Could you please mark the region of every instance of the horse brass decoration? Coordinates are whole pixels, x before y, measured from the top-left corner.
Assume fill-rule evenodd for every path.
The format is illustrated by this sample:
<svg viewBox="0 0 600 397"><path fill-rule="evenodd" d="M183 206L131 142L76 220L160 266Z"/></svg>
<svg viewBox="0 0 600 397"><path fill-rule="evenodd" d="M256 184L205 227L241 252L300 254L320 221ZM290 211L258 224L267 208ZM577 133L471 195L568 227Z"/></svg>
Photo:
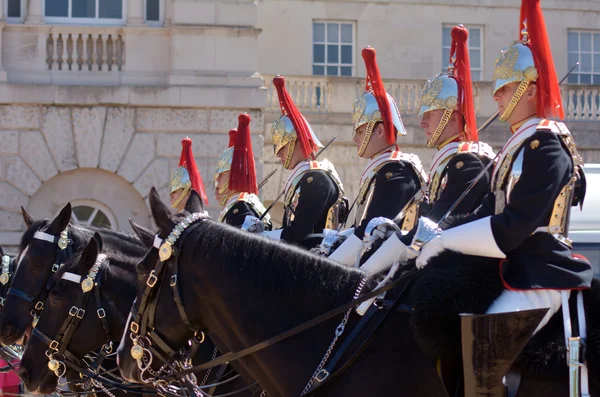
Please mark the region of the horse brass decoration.
<svg viewBox="0 0 600 397"><path fill-rule="evenodd" d="M10 277L8 273L2 273L0 276L0 282L2 285L6 285L9 281Z"/></svg>
<svg viewBox="0 0 600 397"><path fill-rule="evenodd" d="M55 372L60 368L60 363L55 359L53 359L48 362L48 367L50 371Z"/></svg>
<svg viewBox="0 0 600 397"><path fill-rule="evenodd" d="M90 277L86 277L81 284L82 291L85 293L86 293L92 290L94 286L94 280Z"/></svg>
<svg viewBox="0 0 600 397"><path fill-rule="evenodd" d="M161 246L159 250L159 256L160 260L164 262L170 258L173 252L172 245L169 241L165 241Z"/></svg>
<svg viewBox="0 0 600 397"><path fill-rule="evenodd" d="M133 346L130 351L131 356L136 360L141 360L143 356L143 349L139 344L138 346L137 344Z"/></svg>

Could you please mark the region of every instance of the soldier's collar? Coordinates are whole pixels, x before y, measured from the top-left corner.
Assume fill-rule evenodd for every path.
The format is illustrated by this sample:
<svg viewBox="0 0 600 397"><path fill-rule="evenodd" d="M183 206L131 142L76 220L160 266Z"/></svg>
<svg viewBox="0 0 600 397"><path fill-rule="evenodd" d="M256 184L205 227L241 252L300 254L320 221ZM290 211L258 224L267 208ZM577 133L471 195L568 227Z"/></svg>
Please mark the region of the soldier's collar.
<svg viewBox="0 0 600 397"><path fill-rule="evenodd" d="M391 152L395 150L398 150L396 145L392 145L382 150L370 157L370 161L371 160L380 155L384 153Z"/></svg>
<svg viewBox="0 0 600 397"><path fill-rule="evenodd" d="M526 118L525 119L510 126L511 133L514 134L518 131L520 127L524 125L525 123L533 118L538 117L534 114Z"/></svg>
<svg viewBox="0 0 600 397"><path fill-rule="evenodd" d="M459 138L460 134L461 133L458 133L452 136L448 139L437 146L438 151L448 144L455 141Z"/></svg>

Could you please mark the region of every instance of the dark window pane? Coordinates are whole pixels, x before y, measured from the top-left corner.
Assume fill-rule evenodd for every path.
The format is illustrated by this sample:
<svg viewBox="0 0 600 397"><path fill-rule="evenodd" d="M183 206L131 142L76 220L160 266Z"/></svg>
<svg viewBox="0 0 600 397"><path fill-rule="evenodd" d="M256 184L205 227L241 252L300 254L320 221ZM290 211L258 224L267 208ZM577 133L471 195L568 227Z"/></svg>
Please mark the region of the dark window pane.
<svg viewBox="0 0 600 397"><path fill-rule="evenodd" d="M341 42L344 43L352 43L352 25L350 24L342 24L341 27Z"/></svg>
<svg viewBox="0 0 600 397"><path fill-rule="evenodd" d="M92 214L94 210L95 209L89 206L85 206L81 205L83 206L77 206L73 208L73 211L75 215L80 222L88 221Z"/></svg>
<svg viewBox="0 0 600 397"><path fill-rule="evenodd" d="M123 0L99 0L99 18L114 19L122 19Z"/></svg>
<svg viewBox="0 0 600 397"><path fill-rule="evenodd" d="M445 47L450 47L451 45L451 28L447 27L443 27L442 32L443 37L442 44Z"/></svg>
<svg viewBox="0 0 600 397"><path fill-rule="evenodd" d="M600 73L600 53L593 55L593 72L596 73Z"/></svg>
<svg viewBox="0 0 600 397"><path fill-rule="evenodd" d="M568 76L568 83L571 84L577 84L578 82L578 75L573 73Z"/></svg>
<svg viewBox="0 0 600 397"><path fill-rule="evenodd" d="M316 63L324 63L325 61L325 45L319 44L315 44L313 47L313 62Z"/></svg>
<svg viewBox="0 0 600 397"><path fill-rule="evenodd" d="M592 71L592 61L591 54L587 54L583 53L580 56L580 71L586 73L584 72L588 72L588 73Z"/></svg>
<svg viewBox="0 0 600 397"><path fill-rule="evenodd" d="M327 63L338 63L339 61L339 56L338 52L339 50L339 46L337 45L328 45L327 48Z"/></svg>
<svg viewBox="0 0 600 397"><path fill-rule="evenodd" d="M594 51L596 52L600 52L600 33L596 33L592 36L594 36Z"/></svg>
<svg viewBox="0 0 600 397"><path fill-rule="evenodd" d="M583 51L587 51L587 52L591 51L592 45L591 40L592 42L592 38L591 33L580 33L580 50Z"/></svg>
<svg viewBox="0 0 600 397"><path fill-rule="evenodd" d="M600 85L600 74L597 74L593 76L593 84L596 85ZM597 103L599 99L600 101L600 96L598 96L596 97Z"/></svg>
<svg viewBox="0 0 600 397"><path fill-rule="evenodd" d="M45 17L68 17L68 6L69 0L45 0Z"/></svg>
<svg viewBox="0 0 600 397"><path fill-rule="evenodd" d="M338 43L339 41L339 24L337 23L328 23L327 26L327 41L331 43Z"/></svg>
<svg viewBox="0 0 600 397"><path fill-rule="evenodd" d="M566 65L570 68L574 66L579 60L579 54L577 53L569 52L568 55L568 65ZM575 74L579 72L579 66L574 69Z"/></svg>
<svg viewBox="0 0 600 397"><path fill-rule="evenodd" d="M313 23L313 42L325 42L325 24L323 23Z"/></svg>
<svg viewBox="0 0 600 397"><path fill-rule="evenodd" d="M96 0L79 0L75 1L72 1L72 18L95 18L96 12L95 7L96 9Z"/></svg>
<svg viewBox="0 0 600 397"><path fill-rule="evenodd" d="M8 0L8 11L7 16L9 17L16 18L20 18L21 16L21 0Z"/></svg>
<svg viewBox="0 0 600 397"><path fill-rule="evenodd" d="M471 73L472 81L480 81L481 79L481 71L472 71Z"/></svg>
<svg viewBox="0 0 600 397"><path fill-rule="evenodd" d="M481 50L477 49L476 50L472 49L470 51L470 59L471 67L477 69L481 68Z"/></svg>
<svg viewBox="0 0 600 397"><path fill-rule="evenodd" d="M99 210L94 218L91 223L91 225L101 227L110 227L112 226L109 220L103 212Z"/></svg>
<svg viewBox="0 0 600 397"><path fill-rule="evenodd" d="M580 74L580 84L591 84L591 75L589 74Z"/></svg>
<svg viewBox="0 0 600 397"><path fill-rule="evenodd" d="M578 51L579 47L578 41L579 37L578 33L574 32L569 32L568 35L568 51Z"/></svg>
<svg viewBox="0 0 600 397"><path fill-rule="evenodd" d="M314 65L313 68L313 75L322 76L325 74L324 71L324 66L318 66Z"/></svg>
<svg viewBox="0 0 600 397"><path fill-rule="evenodd" d="M352 67L341 67L341 76L352 76Z"/></svg>
<svg viewBox="0 0 600 397"><path fill-rule="evenodd" d="M335 76L339 75L338 71L338 67L336 66L327 66L327 75L330 76Z"/></svg>
<svg viewBox="0 0 600 397"><path fill-rule="evenodd" d="M445 72L447 71L447 68L450 61L449 56L450 58L450 48L443 48L442 51L442 71Z"/></svg>
<svg viewBox="0 0 600 397"><path fill-rule="evenodd" d="M481 30L478 28L471 28L473 29L468 29L469 33L469 38L468 36L469 43L469 47L476 47L481 48Z"/></svg>
<svg viewBox="0 0 600 397"><path fill-rule="evenodd" d="M146 0L146 20L149 21L159 21L160 19L160 9L159 0Z"/></svg>
<svg viewBox="0 0 600 397"><path fill-rule="evenodd" d="M352 64L352 46L348 45L344 45L342 46L341 47L341 63L346 64Z"/></svg>

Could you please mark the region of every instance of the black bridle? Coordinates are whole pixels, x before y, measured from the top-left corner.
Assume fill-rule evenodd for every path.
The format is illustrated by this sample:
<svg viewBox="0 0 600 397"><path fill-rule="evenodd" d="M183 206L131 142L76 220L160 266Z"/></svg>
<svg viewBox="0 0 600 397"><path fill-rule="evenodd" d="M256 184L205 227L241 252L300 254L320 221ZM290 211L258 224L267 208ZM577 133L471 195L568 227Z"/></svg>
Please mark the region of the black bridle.
<svg viewBox="0 0 600 397"><path fill-rule="evenodd" d="M79 366L83 365L89 367L93 373L97 371L107 356L112 353L113 347L109 325L106 319L106 313L103 307L100 294L102 270L106 268L104 255L99 257L87 276L65 272L62 278L82 285L82 291L75 303L69 310L68 315L54 338L50 337L38 327L33 328L32 335L44 342L49 347L45 354L49 358L48 367L59 378L63 376L69 363L74 363ZM96 314L100 320L105 334L105 342L93 363L89 364L84 362L68 349L69 344L79 325L88 310L87 306L92 294L92 289L96 300Z"/></svg>
<svg viewBox="0 0 600 397"><path fill-rule="evenodd" d="M156 266L149 274L139 305L134 301L132 308L132 320L130 326L130 336L133 341L132 357L136 348L140 354L154 354L166 363L163 367L170 369L163 378L157 380L165 384L183 379L192 374L232 362L255 353L298 334L335 317L365 302L397 287L403 282L409 281L393 300L379 301L380 305L372 305L363 318L358 323L326 368L327 375L322 378L316 377L314 386L304 395L312 395L327 382L340 376L361 354L372 339L375 332L385 321L393 311L411 312L412 308L400 308L402 298L408 289L412 279L419 271L414 267L406 271L392 282L284 332L240 351L227 353L206 363L186 368L178 368L165 360L163 354L155 348L161 348L167 357L176 357L176 352L154 331L154 321L158 295L166 274L166 269L170 269L172 274L170 284L173 289L177 307L181 317L188 328L193 331L195 336L200 332L204 341L204 333L191 325L180 298L177 280L178 261L183 243L189 234L192 225L204 217L200 217L194 220L178 224L164 243L157 235L153 246L159 249L159 259ZM369 334L342 365L336 369L337 365L363 328L379 311L385 313L375 320L375 325ZM140 344L144 341L148 342L148 348ZM174 232L176 237L171 239Z"/></svg>
<svg viewBox="0 0 600 397"><path fill-rule="evenodd" d="M16 263L16 257L12 257L8 255L3 255L1 259L0 287L0 306L5 306L7 293L10 288L15 271Z"/></svg>
<svg viewBox="0 0 600 397"><path fill-rule="evenodd" d="M52 274L58 271L65 261L72 256L73 252L72 246L73 242L69 237L69 232L68 227L57 236L49 234L45 232L36 231L33 238L53 243L57 246L55 263L53 264L45 286L36 296L31 295L23 290L11 286L8 290L7 294L12 295L31 304L32 308L31 313L35 323L44 307L45 301L52 287ZM26 251L20 254L25 255ZM23 259L19 257L19 260Z"/></svg>

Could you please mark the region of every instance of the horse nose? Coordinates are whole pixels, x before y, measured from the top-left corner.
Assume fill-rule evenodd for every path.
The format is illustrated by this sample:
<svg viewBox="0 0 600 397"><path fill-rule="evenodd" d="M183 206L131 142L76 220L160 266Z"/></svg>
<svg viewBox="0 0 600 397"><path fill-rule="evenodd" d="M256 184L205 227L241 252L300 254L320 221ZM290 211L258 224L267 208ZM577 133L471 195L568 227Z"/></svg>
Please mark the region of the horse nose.
<svg viewBox="0 0 600 397"><path fill-rule="evenodd" d="M21 380L26 387L29 383L29 378L27 370L24 366L21 366L18 371L18 375Z"/></svg>
<svg viewBox="0 0 600 397"><path fill-rule="evenodd" d="M0 333L3 339L8 340L14 339L15 329L13 326L9 325L3 325L1 329Z"/></svg>

